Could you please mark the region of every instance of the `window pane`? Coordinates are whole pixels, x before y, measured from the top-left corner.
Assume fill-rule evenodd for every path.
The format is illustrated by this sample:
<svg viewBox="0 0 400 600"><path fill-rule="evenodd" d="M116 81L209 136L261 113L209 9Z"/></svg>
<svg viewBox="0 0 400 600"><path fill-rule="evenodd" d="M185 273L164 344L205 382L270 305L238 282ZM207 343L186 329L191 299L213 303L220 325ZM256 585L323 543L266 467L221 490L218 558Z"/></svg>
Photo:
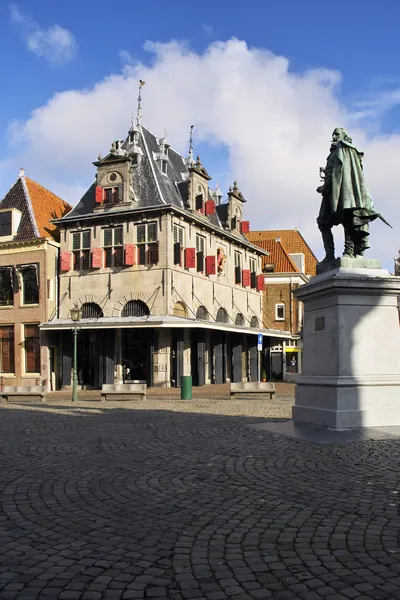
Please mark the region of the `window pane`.
<svg viewBox="0 0 400 600"><path fill-rule="evenodd" d="M119 246L115 248L114 255L114 266L119 267L117 266L122 266L124 261L123 260L123 247L121 246Z"/></svg>
<svg viewBox="0 0 400 600"><path fill-rule="evenodd" d="M144 225L138 225L137 228L137 243L142 243L146 241L146 226Z"/></svg>
<svg viewBox="0 0 400 600"><path fill-rule="evenodd" d="M40 373L40 350L39 333L39 329L37 325L25 325L25 346L26 360L25 371L28 373Z"/></svg>
<svg viewBox="0 0 400 600"><path fill-rule="evenodd" d="M150 242L157 241L157 224L155 223L149 223L147 227L147 241Z"/></svg>
<svg viewBox="0 0 400 600"><path fill-rule="evenodd" d="M104 247L112 246L112 229L110 228L103 230L104 240Z"/></svg>
<svg viewBox="0 0 400 600"><path fill-rule="evenodd" d="M79 250L81 246L80 247L81 237L80 231L72 234L72 250Z"/></svg>
<svg viewBox="0 0 400 600"><path fill-rule="evenodd" d="M113 203L114 201L115 193L115 189L113 188L107 188L105 191L105 202L108 203Z"/></svg>
<svg viewBox="0 0 400 600"><path fill-rule="evenodd" d="M4 212L0 212L0 236L8 236L12 234L12 225L11 227L12 221L12 215L11 211L8 211Z"/></svg>
<svg viewBox="0 0 400 600"><path fill-rule="evenodd" d="M74 252L73 253L73 270L80 270L80 251L76 251Z"/></svg>
<svg viewBox="0 0 400 600"><path fill-rule="evenodd" d="M139 261L138 261L140 265L145 265L146 263L146 245L142 244L143 245L138 246L138 255Z"/></svg>
<svg viewBox="0 0 400 600"><path fill-rule="evenodd" d="M82 232L82 249L90 249L90 238L91 238L90 234L90 230L87 230Z"/></svg>
<svg viewBox="0 0 400 600"><path fill-rule="evenodd" d="M89 269L90 267L90 250L85 250L83 251L82 252L82 256L81 260L82 262L82 269Z"/></svg>
<svg viewBox="0 0 400 600"><path fill-rule="evenodd" d="M14 330L13 326L2 326L0 329L0 347L2 366L2 373L15 373L14 352Z"/></svg>
<svg viewBox="0 0 400 600"><path fill-rule="evenodd" d="M122 227L123 226L114 228L114 245L122 245Z"/></svg>
<svg viewBox="0 0 400 600"><path fill-rule="evenodd" d="M37 304L39 301L39 291L38 286L36 268L27 268L22 271L23 289L23 304Z"/></svg>
<svg viewBox="0 0 400 600"><path fill-rule="evenodd" d="M201 252L204 254L205 248L205 239L203 236L197 235L196 236L196 250L198 253Z"/></svg>
<svg viewBox="0 0 400 600"><path fill-rule="evenodd" d="M109 247L105 249L105 267L109 267L108 268L113 266L112 263L113 248Z"/></svg>
<svg viewBox="0 0 400 600"><path fill-rule="evenodd" d="M12 273L11 269L5 269L0 271L0 306L13 305L13 294Z"/></svg>

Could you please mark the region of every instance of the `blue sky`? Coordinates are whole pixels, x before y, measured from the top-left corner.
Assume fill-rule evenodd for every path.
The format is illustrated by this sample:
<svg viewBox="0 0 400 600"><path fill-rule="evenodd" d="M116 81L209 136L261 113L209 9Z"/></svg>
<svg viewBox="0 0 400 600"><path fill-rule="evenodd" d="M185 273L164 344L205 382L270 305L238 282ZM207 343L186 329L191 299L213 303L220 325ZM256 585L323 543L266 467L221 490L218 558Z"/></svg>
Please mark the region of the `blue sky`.
<svg viewBox="0 0 400 600"><path fill-rule="evenodd" d="M195 121L195 141L209 172L226 187L237 176L249 201L249 214L258 227L299 227L316 245L315 220L319 200L314 191L318 181L318 168L326 158L332 125L348 125L356 142L365 150L371 190L378 206L387 219L398 225L400 220L397 198L389 185L400 146L400 74L398 64L400 40L398 33L400 6L396 0L337 0L334 4L320 1L268 0L183 2L179 0L144 2L120 0L117 4L96 0L57 2L51 0L26 0L0 4L2 80L8 83L0 101L0 196L13 184L20 166L25 166L27 174L73 203L94 178L91 164L99 152L105 153L113 137L124 137L136 101L136 82L141 75L147 80L143 93L143 124L161 135L165 125L171 144L184 153L189 127ZM397 253L397 234L379 229L376 238L387 261ZM282 215L282 202L286 202L287 209Z"/></svg>

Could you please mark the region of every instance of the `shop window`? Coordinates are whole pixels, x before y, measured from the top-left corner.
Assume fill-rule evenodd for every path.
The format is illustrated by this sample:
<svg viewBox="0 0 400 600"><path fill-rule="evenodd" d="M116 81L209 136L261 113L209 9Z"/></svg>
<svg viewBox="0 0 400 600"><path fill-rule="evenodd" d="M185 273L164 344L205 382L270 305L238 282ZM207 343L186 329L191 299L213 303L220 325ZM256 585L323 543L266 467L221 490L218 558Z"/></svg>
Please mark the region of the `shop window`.
<svg viewBox="0 0 400 600"><path fill-rule="evenodd" d="M275 304L275 320L280 321L286 320L285 319L285 304L283 303L279 303Z"/></svg>
<svg viewBox="0 0 400 600"><path fill-rule="evenodd" d="M138 264L145 265L157 264L159 260L158 245L158 241L157 222L153 222L149 223L136 225L137 246Z"/></svg>
<svg viewBox="0 0 400 600"><path fill-rule="evenodd" d="M6 326L0 326L0 344L1 366L1 370L2 374L7 373L14 374L15 370L14 347L14 325L8 325Z"/></svg>
<svg viewBox="0 0 400 600"><path fill-rule="evenodd" d="M73 270L82 270L90 268L90 256L91 238L91 234L90 230L86 230L78 232L73 232L72 235Z"/></svg>
<svg viewBox="0 0 400 600"><path fill-rule="evenodd" d="M0 270L0 306L9 306L13 305L14 301L13 282L13 273L11 267L5 267Z"/></svg>
<svg viewBox="0 0 400 600"><path fill-rule="evenodd" d="M24 333L25 355L25 373L40 373L40 336L39 329L38 325L34 324L24 325Z"/></svg>
<svg viewBox="0 0 400 600"><path fill-rule="evenodd" d="M103 229L103 242L105 258L105 267L117 267L122 266L124 262L123 241L123 229L122 225L117 227Z"/></svg>
<svg viewBox="0 0 400 600"><path fill-rule="evenodd" d="M32 265L31 267L24 267L19 269L21 274L22 284L22 302L24 305L29 304L39 304L39 290L38 273L36 265Z"/></svg>

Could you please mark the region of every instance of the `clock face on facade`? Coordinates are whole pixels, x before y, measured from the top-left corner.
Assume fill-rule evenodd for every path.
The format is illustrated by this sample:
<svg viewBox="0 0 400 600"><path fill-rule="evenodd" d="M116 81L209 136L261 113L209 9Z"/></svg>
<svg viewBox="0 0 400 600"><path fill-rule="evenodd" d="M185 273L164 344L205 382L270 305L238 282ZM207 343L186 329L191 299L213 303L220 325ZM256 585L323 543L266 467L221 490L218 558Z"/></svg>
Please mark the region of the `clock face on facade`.
<svg viewBox="0 0 400 600"><path fill-rule="evenodd" d="M109 180L112 182L114 182L117 178L117 174L113 172L113 174L112 172L109 176Z"/></svg>

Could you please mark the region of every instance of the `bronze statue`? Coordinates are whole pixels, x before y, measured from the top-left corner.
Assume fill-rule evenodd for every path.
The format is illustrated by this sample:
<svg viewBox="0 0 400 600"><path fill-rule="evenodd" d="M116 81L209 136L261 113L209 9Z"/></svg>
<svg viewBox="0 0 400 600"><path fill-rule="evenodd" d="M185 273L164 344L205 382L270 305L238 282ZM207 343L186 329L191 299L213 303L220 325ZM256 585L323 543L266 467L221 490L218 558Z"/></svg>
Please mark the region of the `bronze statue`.
<svg viewBox="0 0 400 600"><path fill-rule="evenodd" d="M325 168L320 167L320 173L323 184L317 188L317 192L322 194L322 202L317 222L322 235L326 255L322 263L329 263L335 259L334 239L332 232L332 227L340 224L344 226L345 244L343 256L351 258L363 256L364 252L369 246L369 222L379 218L389 225L375 209L372 198L365 181L362 163L363 152L359 151L352 143L351 139L343 128L336 128L333 132L331 145Z"/></svg>

